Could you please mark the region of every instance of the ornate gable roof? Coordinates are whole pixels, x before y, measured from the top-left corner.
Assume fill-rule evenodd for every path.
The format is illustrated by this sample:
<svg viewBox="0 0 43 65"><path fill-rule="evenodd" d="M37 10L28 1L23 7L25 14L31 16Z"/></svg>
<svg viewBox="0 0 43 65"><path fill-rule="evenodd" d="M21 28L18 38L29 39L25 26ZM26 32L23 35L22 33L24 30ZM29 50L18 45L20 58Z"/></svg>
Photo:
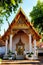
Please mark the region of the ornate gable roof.
<svg viewBox="0 0 43 65"><path fill-rule="evenodd" d="M36 35L37 35L38 39L42 38L41 37L35 29L31 23L31 21L30 23L27 17L21 7L18 12L12 22L9 26L9 27L5 33L2 37L3 41L4 40L8 37L9 37L10 33L11 35L12 30L21 29L28 29L29 27L33 30Z"/></svg>

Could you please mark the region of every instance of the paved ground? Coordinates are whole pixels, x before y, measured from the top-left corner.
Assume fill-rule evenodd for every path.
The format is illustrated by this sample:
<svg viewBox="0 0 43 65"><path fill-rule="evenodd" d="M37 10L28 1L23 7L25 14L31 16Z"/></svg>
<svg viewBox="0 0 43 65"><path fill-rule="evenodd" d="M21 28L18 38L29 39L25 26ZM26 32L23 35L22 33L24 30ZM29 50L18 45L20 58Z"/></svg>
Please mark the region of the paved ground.
<svg viewBox="0 0 43 65"><path fill-rule="evenodd" d="M43 57L39 57L39 59L37 60L3 60L1 63L0 61L0 65L43 65Z"/></svg>

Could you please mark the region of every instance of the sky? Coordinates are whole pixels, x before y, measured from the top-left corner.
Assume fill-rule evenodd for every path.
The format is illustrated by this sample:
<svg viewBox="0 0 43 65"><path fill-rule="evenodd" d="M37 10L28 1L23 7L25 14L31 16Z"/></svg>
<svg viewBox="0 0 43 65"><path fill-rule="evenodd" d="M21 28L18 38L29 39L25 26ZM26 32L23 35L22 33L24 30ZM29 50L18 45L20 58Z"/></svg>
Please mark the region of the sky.
<svg viewBox="0 0 43 65"><path fill-rule="evenodd" d="M11 15L8 20L9 20L10 24L11 24L12 21L17 13L17 12L21 6L23 10L30 21L31 21L31 19L29 15L29 14L32 10L34 5L35 6L37 4L37 0L23 0L23 3L19 5L19 6L15 14L13 12ZM5 28L5 32L8 28L8 24L5 19L4 17L4 23L1 28L0 35L3 35L4 34L4 30Z"/></svg>

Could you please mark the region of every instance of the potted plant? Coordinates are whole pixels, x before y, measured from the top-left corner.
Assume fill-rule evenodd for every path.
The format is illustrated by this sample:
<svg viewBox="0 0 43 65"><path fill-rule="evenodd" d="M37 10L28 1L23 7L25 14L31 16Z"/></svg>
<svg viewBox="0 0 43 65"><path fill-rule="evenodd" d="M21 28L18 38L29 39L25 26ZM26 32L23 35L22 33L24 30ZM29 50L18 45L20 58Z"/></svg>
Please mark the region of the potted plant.
<svg viewBox="0 0 43 65"><path fill-rule="evenodd" d="M9 50L8 54L8 58L11 59L12 59L12 55L11 57L12 53L12 51Z"/></svg>
<svg viewBox="0 0 43 65"><path fill-rule="evenodd" d="M28 59L32 59L32 54L30 53L29 52Z"/></svg>
<svg viewBox="0 0 43 65"><path fill-rule="evenodd" d="M33 59L33 52L32 52L28 54L28 59Z"/></svg>

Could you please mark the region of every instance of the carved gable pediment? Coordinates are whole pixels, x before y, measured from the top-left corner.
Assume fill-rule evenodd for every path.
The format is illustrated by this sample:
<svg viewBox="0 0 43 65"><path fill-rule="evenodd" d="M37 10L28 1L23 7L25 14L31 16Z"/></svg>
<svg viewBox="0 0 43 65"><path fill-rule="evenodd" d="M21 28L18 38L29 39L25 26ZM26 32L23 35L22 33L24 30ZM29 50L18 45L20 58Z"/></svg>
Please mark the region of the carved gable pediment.
<svg viewBox="0 0 43 65"><path fill-rule="evenodd" d="M21 15L18 20L19 21L15 21L14 29L27 29L28 27L25 20L22 15Z"/></svg>

